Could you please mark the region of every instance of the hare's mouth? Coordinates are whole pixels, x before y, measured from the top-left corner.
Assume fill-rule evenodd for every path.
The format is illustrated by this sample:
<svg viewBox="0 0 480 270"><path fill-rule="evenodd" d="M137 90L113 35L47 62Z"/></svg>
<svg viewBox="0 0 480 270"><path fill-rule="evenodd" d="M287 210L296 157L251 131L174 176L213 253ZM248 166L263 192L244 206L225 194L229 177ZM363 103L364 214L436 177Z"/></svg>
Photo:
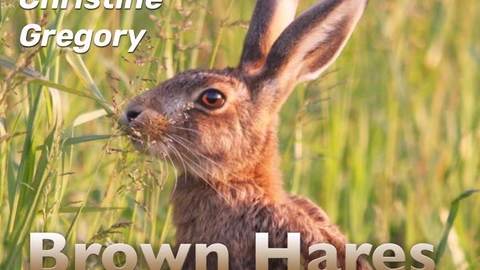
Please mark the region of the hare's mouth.
<svg viewBox="0 0 480 270"><path fill-rule="evenodd" d="M163 129L152 129L150 125L144 126L143 124L137 125L131 125L129 128L128 135L132 143L138 151L158 150L161 149L163 153L167 154L166 151L171 140Z"/></svg>
<svg viewBox="0 0 480 270"><path fill-rule="evenodd" d="M130 139L135 148L140 151L145 151L159 149L165 149L169 141L167 133L168 125L170 124L167 118L157 114L154 115L146 112L136 113L133 117L131 111L122 116L122 120L125 125L125 130L126 134Z"/></svg>
<svg viewBox="0 0 480 270"><path fill-rule="evenodd" d="M172 120L168 121L165 117L157 118L151 118L147 120L138 117L126 123L126 130L127 135L135 149L145 154L158 158L171 165L176 169L182 171L186 171L203 179L221 178L217 175L226 173L227 171L219 165L217 161L197 149L195 142L185 138L185 132L195 133L198 131L181 126L175 125L179 123Z"/></svg>

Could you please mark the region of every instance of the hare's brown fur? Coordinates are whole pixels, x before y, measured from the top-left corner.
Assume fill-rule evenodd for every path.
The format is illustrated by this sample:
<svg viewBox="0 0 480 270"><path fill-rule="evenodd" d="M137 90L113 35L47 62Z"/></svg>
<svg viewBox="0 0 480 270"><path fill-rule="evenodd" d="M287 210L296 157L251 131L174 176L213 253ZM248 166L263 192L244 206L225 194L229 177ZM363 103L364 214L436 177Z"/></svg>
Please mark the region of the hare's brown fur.
<svg viewBox="0 0 480 270"><path fill-rule="evenodd" d="M308 248L318 243L328 243L336 247L338 267L345 268L345 247L347 240L321 209L308 200L297 196L290 196L283 190L277 139L278 112L290 93L299 82L314 79L333 62L342 49L365 8L366 0L325 0L309 9L293 21L294 12L297 4L296 0L258 0L238 68L230 68L220 71L191 70L182 73L134 99L129 106L123 118L130 130L135 145L174 164L182 173L178 178L172 197L173 213L177 243L206 244L220 243L226 246L230 254L229 268L233 270L244 270L255 269L255 232L269 232L269 248L287 247L287 232L299 232L301 236L301 250L304 266L323 254L309 254ZM285 259L269 260L269 269L287 269ZM190 251L182 269L195 269L194 251ZM217 107L211 107L203 100L208 92L208 98L223 102ZM358 259L356 269L371 269L364 259ZM216 256L208 256L208 269L216 269Z"/></svg>
<svg viewBox="0 0 480 270"><path fill-rule="evenodd" d="M309 260L316 258L308 254L308 246L319 243L329 243L337 247L339 266L344 269L346 239L337 228L330 221L324 212L307 199L296 196L288 196L282 192L273 199L266 196L266 191L261 187L249 184L239 183L232 186L222 184L216 185L216 192L207 184L200 180L192 180L194 184L190 181L179 185L179 191L175 193L173 202L175 206L174 213L174 222L177 227L177 243L223 243L230 252L230 269L255 269L255 232L270 232L270 238L269 247L286 247L288 232L300 232L302 241L301 253L305 261L305 268ZM286 269L285 260L270 260L269 269ZM192 251L186 261L185 269L192 269L195 263ZM209 257L209 266L216 266L216 257ZM358 269L369 269L365 263L358 261ZM200 211L191 212L192 204Z"/></svg>

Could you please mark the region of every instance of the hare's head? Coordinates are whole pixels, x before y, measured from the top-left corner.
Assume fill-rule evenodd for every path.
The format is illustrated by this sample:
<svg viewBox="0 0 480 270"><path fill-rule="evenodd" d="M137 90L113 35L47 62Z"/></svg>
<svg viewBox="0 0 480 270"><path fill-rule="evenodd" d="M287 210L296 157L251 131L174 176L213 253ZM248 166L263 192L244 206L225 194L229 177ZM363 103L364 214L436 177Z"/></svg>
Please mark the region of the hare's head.
<svg viewBox="0 0 480 270"><path fill-rule="evenodd" d="M257 175L259 167L266 168L279 165L273 164L276 151L276 137L278 112L296 84L317 78L339 55L365 8L367 0L325 0L315 5L293 20L297 4L297 0L259 0L255 8L238 67L221 70L193 70L184 72L164 82L155 88L140 95L131 102L123 117L131 132L134 144L139 148L160 156L174 163L176 167L188 173L210 181L247 180Z"/></svg>

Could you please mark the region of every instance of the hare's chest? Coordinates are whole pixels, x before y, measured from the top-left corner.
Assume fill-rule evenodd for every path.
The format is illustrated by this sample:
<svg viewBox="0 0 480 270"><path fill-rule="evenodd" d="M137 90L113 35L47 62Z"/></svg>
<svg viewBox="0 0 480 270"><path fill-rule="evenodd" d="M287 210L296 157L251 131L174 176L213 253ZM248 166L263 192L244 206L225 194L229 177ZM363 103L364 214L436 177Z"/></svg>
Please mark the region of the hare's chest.
<svg viewBox="0 0 480 270"><path fill-rule="evenodd" d="M271 240L279 235L286 236L285 215L282 207L264 202L256 193L241 200L234 200L235 196L221 196L209 190L200 190L198 188L194 191L183 190L177 193L173 198L174 209L173 216L176 229L176 244L188 243L192 245L183 269L193 269L196 259L195 248L197 244L205 244L209 246L213 244L221 244L226 248L228 255L229 269L255 270L255 255L256 233L261 232L270 232ZM272 260L270 269L286 269L283 260ZM216 267L210 268L210 266L217 266L216 256L207 255L208 269L217 269ZM285 247L286 241L280 240L269 243L270 247Z"/></svg>
<svg viewBox="0 0 480 270"><path fill-rule="evenodd" d="M196 260L194 247L198 244L205 244L209 246L213 244L220 244L224 246L228 254L228 261L231 269L255 269L255 232L258 231L258 220L254 217L248 215L248 209L224 209L216 208L211 211L206 211L192 212L186 217L181 218L182 222L176 222L177 231L176 234L176 240L177 244L184 243L189 243L193 245L186 261L185 269L190 269L190 265L193 265ZM210 269L210 266L217 265L216 256L208 256L207 259L209 267L206 269Z"/></svg>
<svg viewBox="0 0 480 270"><path fill-rule="evenodd" d="M209 244L220 243L226 246L231 253L242 253L246 250L253 250L255 239L255 233L259 228L259 218L251 214L249 209L242 207L233 208L229 207L206 205L200 205L197 209L201 208L203 210L197 210L193 209L188 213L179 213L175 214L175 221L177 229L176 239L182 243L201 244Z"/></svg>

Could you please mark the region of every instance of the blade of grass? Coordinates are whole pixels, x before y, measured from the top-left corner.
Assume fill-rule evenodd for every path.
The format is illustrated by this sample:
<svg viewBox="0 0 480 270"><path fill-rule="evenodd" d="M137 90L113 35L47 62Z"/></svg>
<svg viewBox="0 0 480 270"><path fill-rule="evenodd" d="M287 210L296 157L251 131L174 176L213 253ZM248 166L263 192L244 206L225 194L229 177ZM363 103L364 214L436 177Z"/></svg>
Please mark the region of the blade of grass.
<svg viewBox="0 0 480 270"><path fill-rule="evenodd" d="M99 102L103 102L102 99L87 94L77 90L71 88L51 81L42 76L41 74L34 70L26 68L26 69L21 70L21 74L27 76L29 82L36 83L46 87L50 87L58 90L64 92L72 94ZM14 71L17 67L10 61L0 58L0 66Z"/></svg>
<svg viewBox="0 0 480 270"><path fill-rule="evenodd" d="M434 257L434 261L436 265L439 265L439 261L440 261L443 255L446 248L448 237L451 230L457 214L459 207L461 201L469 197L475 193L480 192L480 190L467 190L454 199L451 203L449 214L448 216L446 225L445 230L441 239L438 246L437 251Z"/></svg>
<svg viewBox="0 0 480 270"><path fill-rule="evenodd" d="M91 90L94 95L99 99L98 103L107 113L111 115L115 114L114 109L108 103L103 96L99 89L96 85L80 55L68 49L63 49L66 53L66 59L67 61L73 69L76 74L84 83L87 88Z"/></svg>
<svg viewBox="0 0 480 270"><path fill-rule="evenodd" d="M205 0L202 7L201 7L199 11L199 15L195 25L197 25L197 31L195 32L195 36L193 44L200 44L202 40L203 36L203 30L207 12L207 8L205 8L209 5L208 0ZM197 68L197 64L199 52L200 52L199 48L195 48L192 52L192 56L191 54L190 59L189 69L192 69Z"/></svg>
<svg viewBox="0 0 480 270"><path fill-rule="evenodd" d="M115 136L111 135L107 135L109 134L105 135L91 135L76 137L69 138L64 142L63 146L69 146L82 143L99 140L109 139Z"/></svg>
<svg viewBox="0 0 480 270"><path fill-rule="evenodd" d="M77 117L73 122L73 127L76 127L83 124L94 120L104 116L107 115L106 111L104 110L97 110L95 111L94 111L82 114Z"/></svg>
<svg viewBox="0 0 480 270"><path fill-rule="evenodd" d="M226 14L224 18L221 22L221 24L220 29L217 36L214 47L211 57L209 65L209 69L212 69L214 65L219 46L226 26L226 22L229 16L234 4L235 0L231 0L229 4L229 6L225 14Z"/></svg>
<svg viewBox="0 0 480 270"><path fill-rule="evenodd" d="M84 213L92 213L108 211L120 210L124 210L126 208L118 207L100 207L96 206L92 207L88 206L89 207L84 207L83 210ZM67 206L65 207L60 207L59 212L60 213L66 214L69 213L76 213L78 212L80 207ZM40 211L37 213L41 213Z"/></svg>
<svg viewBox="0 0 480 270"><path fill-rule="evenodd" d="M17 181L16 212L11 217L16 223L21 225L12 227L12 234L9 242L15 244L10 253L6 262L1 269L14 269L14 265L17 265L22 255L22 249L29 231L33 223L39 205L42 192L47 182L55 176L57 171L54 168L58 153L60 130L59 128L54 128L45 141L45 145L37 163L36 161L32 147L33 138L27 142L24 150L30 149L21 156L25 156L25 170L30 172L28 178L23 177L22 171L18 174ZM38 92L36 102L37 106L39 101L40 92ZM31 188L25 188L22 183L28 184ZM33 133L30 130L30 135Z"/></svg>

